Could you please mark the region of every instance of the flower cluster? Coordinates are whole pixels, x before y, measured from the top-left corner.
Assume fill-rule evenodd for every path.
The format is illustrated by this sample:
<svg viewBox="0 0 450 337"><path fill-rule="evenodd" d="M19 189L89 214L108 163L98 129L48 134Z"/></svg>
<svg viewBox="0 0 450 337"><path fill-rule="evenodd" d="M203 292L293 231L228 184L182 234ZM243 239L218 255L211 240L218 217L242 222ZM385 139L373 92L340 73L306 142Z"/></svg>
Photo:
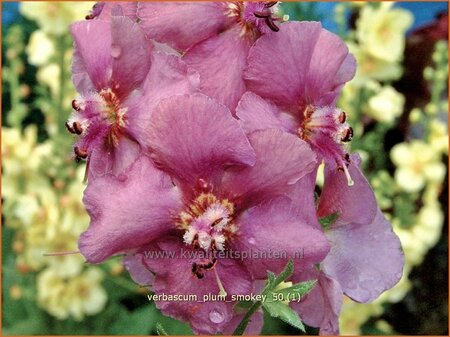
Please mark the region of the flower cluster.
<svg viewBox="0 0 450 337"><path fill-rule="evenodd" d="M355 136L358 140L353 145L366 160L366 175L374 188L378 205L389 220L401 241L405 256L405 265L402 279L394 288L386 292L370 305L364 305L344 300L341 322L341 331L346 334L362 334L360 328L371 316L373 320L379 319L386 303L400 301L412 287L409 275L415 266L421 264L428 250L438 242L444 222L443 211L439 199L442 194L447 168L444 163L448 154L448 130L444 122L448 107L446 95L446 84L448 80L447 43L439 22L446 18L439 18L428 26L416 30L406 39L405 32L412 24L412 13L391 3L370 4L340 4L335 8L340 16L351 10L356 25L345 32L341 29L344 39L355 56L359 65L354 79L344 87L338 103L349 113L351 122L356 125ZM384 321L379 320L385 334L393 330ZM376 157L375 153L385 154Z"/></svg>
<svg viewBox="0 0 450 337"><path fill-rule="evenodd" d="M73 147L76 161L86 160L88 184L82 199L91 219L90 227L79 238L79 250L89 263L101 263L113 255L124 254L124 263L134 280L158 294L203 296L207 294L221 294L227 301L158 301L157 306L165 314L189 323L197 334L232 333L243 316L232 296L256 293L269 272L279 274L290 260L295 268L289 282L317 280L316 286L299 302L281 303L310 326L319 327L322 334L335 334L339 332L338 320L344 294L358 302L370 302L397 283L402 275L404 259L399 240L377 205L374 193L362 172L360 155L351 152L348 145L354 134L346 113L336 105L342 87L355 76L356 62L343 41L316 22L288 22L279 14L277 2L96 3L86 20L71 25L75 47L72 67L73 81L79 95L72 102L73 113L64 125L77 138ZM258 334L263 324L257 312L245 333ZM321 189L315 189L318 166L324 162L324 183ZM230 252L258 252L249 259L235 259ZM266 257L268 251L281 253L276 257Z"/></svg>

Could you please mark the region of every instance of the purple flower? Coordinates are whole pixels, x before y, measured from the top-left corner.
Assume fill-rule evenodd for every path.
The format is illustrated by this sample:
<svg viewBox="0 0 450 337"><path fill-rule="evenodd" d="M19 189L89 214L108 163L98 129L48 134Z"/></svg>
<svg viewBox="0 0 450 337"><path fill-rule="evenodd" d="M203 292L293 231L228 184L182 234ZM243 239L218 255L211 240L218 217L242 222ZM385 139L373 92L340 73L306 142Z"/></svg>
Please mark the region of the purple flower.
<svg viewBox="0 0 450 337"><path fill-rule="evenodd" d="M130 16L139 23L146 36L159 42L165 43L183 53L183 60L200 74L200 89L205 94L216 99L227 106L233 111L240 98L246 89L242 74L251 45L263 34L279 30L277 22L282 21L276 14L278 10L277 2L141 2L137 3L121 3L121 5ZM99 17L104 18L111 10L111 6L108 2Z"/></svg>
<svg viewBox="0 0 450 337"><path fill-rule="evenodd" d="M306 273L302 273L293 280L297 282L314 278L318 278L318 285L299 303L292 304L307 325L320 328L320 335L337 335L339 331L338 319L342 303L342 294L346 295L358 302L365 303L373 301L383 292L391 288L401 279L404 259L399 239L392 231L392 226L384 217L379 209L376 216L371 224L346 223L339 220L326 231L331 247L330 253L320 265L320 270L312 270Z"/></svg>
<svg viewBox="0 0 450 337"><path fill-rule="evenodd" d="M198 79L176 56L166 53L146 39L139 26L127 17L118 15L111 17L109 21L99 20L90 20L73 24L71 29L75 44L72 72L75 86L80 96L72 102L74 112L66 124L68 131L79 136L74 146L74 151L77 159L88 159L89 167L88 173L90 178L110 172L118 175L136 159L141 150L142 132L153 108L160 99L170 96L174 93L192 93Z"/></svg>
<svg viewBox="0 0 450 337"><path fill-rule="evenodd" d="M321 335L338 334L338 320L343 293L358 302L370 302L377 298L384 291L391 288L401 279L404 259L399 239L392 230L392 226L384 217L379 208L373 220L363 209L353 208L352 199L344 195L338 196L348 183L337 171L326 169L324 178L332 183L325 184L318 203L318 217L323 218L334 214L338 215L337 219L325 229L325 233L331 245L331 249L324 261L320 265L320 270L315 269L297 274L296 282L314 278L318 278L318 284L305 298L300 304L293 304L306 324L320 328ZM302 192L297 190L290 194L291 198L303 200ZM358 155L352 155L352 161L357 165L361 164ZM315 179L314 172L309 178L312 183ZM354 188L359 188L356 182Z"/></svg>
<svg viewBox="0 0 450 337"><path fill-rule="evenodd" d="M342 40L335 35L321 28L320 23L308 22L293 22L282 25L279 32L262 36L251 49L248 60L248 66L244 72L247 88L252 91L244 94L236 110L247 132L270 128L277 128L296 135L300 139L309 143L318 156L319 162L324 160L327 171L338 173L330 175L325 184L334 184L333 179L345 178L347 182L338 194L327 200L366 214L368 224L375 218L377 206L370 186L357 165L352 160L344 145L351 140L353 133L352 128L347 124L345 112L335 107L336 100L344 83L353 77L355 70L355 61ZM342 200L351 200L350 204Z"/></svg>
<svg viewBox="0 0 450 337"><path fill-rule="evenodd" d="M320 228L315 228L306 221L315 213L314 204L307 207L298 207L283 193L290 186L299 182L316 167L315 156L306 143L300 142L292 135L276 130L257 131L246 137L238 122L226 107L201 94L176 96L161 101L153 112L148 129L148 143L153 161L160 170L156 169L148 156L143 155L120 177L106 175L91 182L86 190L84 200L91 217L91 226L81 237L79 243L80 250L89 262L99 263L115 253L128 252L125 264L135 280L150 285L155 294L196 295L199 301L160 301L156 304L164 313L181 320L188 321L197 333L210 334L228 330L237 323L233 317L233 303L215 301L200 302L205 294L248 294L253 291L253 279L266 279L268 269L278 274L290 258L294 260L296 271L307 270L327 256L329 246ZM283 257L267 256L268 252L283 252ZM244 253L253 255L248 258L235 255ZM301 258L296 254L302 252Z"/></svg>

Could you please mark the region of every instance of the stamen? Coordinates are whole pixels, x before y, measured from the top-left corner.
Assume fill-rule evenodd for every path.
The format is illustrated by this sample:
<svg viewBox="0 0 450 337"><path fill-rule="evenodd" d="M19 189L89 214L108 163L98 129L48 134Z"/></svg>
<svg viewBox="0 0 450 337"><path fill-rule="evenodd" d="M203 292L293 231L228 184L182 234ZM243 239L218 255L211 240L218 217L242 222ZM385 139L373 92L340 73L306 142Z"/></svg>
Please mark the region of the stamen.
<svg viewBox="0 0 450 337"><path fill-rule="evenodd" d="M216 269L214 269L214 272L215 276L219 289L220 290L219 295L223 296L227 296L227 292L225 290L219 277Z"/></svg>
<svg viewBox="0 0 450 337"><path fill-rule="evenodd" d="M81 135L83 131L82 127L80 122L76 121L74 122L73 123L73 128L74 132L78 135Z"/></svg>
<svg viewBox="0 0 450 337"><path fill-rule="evenodd" d="M341 139L342 142L348 142L352 140L353 135L353 131L352 127L348 127L350 128L345 129L343 133L343 135Z"/></svg>
<svg viewBox="0 0 450 337"><path fill-rule="evenodd" d="M343 165L339 167L338 166L338 170L343 171L346 177L348 186L353 186L354 184L354 182L351 177L346 164L344 162Z"/></svg>
<svg viewBox="0 0 450 337"><path fill-rule="evenodd" d="M81 252L77 250L75 251L58 252L47 253L43 253L43 256L60 256L69 255L78 254Z"/></svg>
<svg viewBox="0 0 450 337"><path fill-rule="evenodd" d="M266 8L270 8L277 4L279 2L277 1L269 1L271 2L267 2L264 6Z"/></svg>
<svg viewBox="0 0 450 337"><path fill-rule="evenodd" d="M76 99L72 100L72 107L75 111L79 111L80 109L80 107L77 101L75 100Z"/></svg>
<svg viewBox="0 0 450 337"><path fill-rule="evenodd" d="M277 32L279 31L279 27L277 26L276 25L273 20L271 16L269 16L265 18L265 21L267 25L272 31Z"/></svg>
<svg viewBox="0 0 450 337"><path fill-rule="evenodd" d="M211 222L211 227L213 227L219 224L224 218L222 217L217 219L212 223Z"/></svg>
<svg viewBox="0 0 450 337"><path fill-rule="evenodd" d="M65 124L66 128L70 133L75 134L75 130L70 125L68 121L66 121Z"/></svg>
<svg viewBox="0 0 450 337"><path fill-rule="evenodd" d="M339 113L338 120L341 124L345 123L346 119L346 113L343 111L342 111Z"/></svg>
<svg viewBox="0 0 450 337"><path fill-rule="evenodd" d="M258 12L257 12L252 13L256 16L254 17L261 18L266 18L270 16L271 15L270 13Z"/></svg>
<svg viewBox="0 0 450 337"><path fill-rule="evenodd" d="M352 127L348 127L350 128L345 129L341 139L342 142L346 143L352 140L353 136L353 131Z"/></svg>
<svg viewBox="0 0 450 337"><path fill-rule="evenodd" d="M87 150L81 149L77 146L74 147L74 152L77 157L78 158L82 159L86 159L88 155L88 154Z"/></svg>

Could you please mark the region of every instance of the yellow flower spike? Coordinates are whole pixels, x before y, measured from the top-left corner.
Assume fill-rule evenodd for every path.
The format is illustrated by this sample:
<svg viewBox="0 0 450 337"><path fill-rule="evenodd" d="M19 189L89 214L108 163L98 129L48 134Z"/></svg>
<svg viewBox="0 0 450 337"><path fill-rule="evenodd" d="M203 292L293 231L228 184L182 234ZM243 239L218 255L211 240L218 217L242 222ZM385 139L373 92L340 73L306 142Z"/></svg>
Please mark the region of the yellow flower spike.
<svg viewBox="0 0 450 337"><path fill-rule="evenodd" d="M362 48L375 58L393 63L398 61L402 58L405 42L405 32L413 24L413 16L409 11L401 9L392 8L393 3L384 2L380 4L379 8L374 8L370 6L366 6L361 9L359 18L356 23L358 40Z"/></svg>
<svg viewBox="0 0 450 337"><path fill-rule="evenodd" d="M446 124L436 119L431 119L429 126L430 130L429 135L429 142L431 147L435 150L443 154L448 154L449 144L448 128Z"/></svg>
<svg viewBox="0 0 450 337"><path fill-rule="evenodd" d="M107 299L106 291L102 287L100 283L103 278L103 273L97 268L92 267L76 277L62 278L51 267L45 270L38 275L38 303L41 307L52 315L60 319L65 319L71 316L77 320L81 320L87 315L93 315L101 311L105 306Z"/></svg>
<svg viewBox="0 0 450 337"><path fill-rule="evenodd" d="M26 48L26 52L28 56L28 61L31 65L40 66L44 65L48 62L55 52L55 48L53 42L44 31L40 30L36 30L31 34L29 42Z"/></svg>
<svg viewBox="0 0 450 337"><path fill-rule="evenodd" d="M440 154L432 149L429 145L420 140L414 140L409 143L401 143L394 146L391 151L391 159L397 167L395 174L395 179L400 188L408 192L416 192L421 190L425 185L427 181L436 182L441 182L445 175L446 170L445 165L440 162Z"/></svg>
<svg viewBox="0 0 450 337"><path fill-rule="evenodd" d="M404 96L398 92L391 86L384 86L377 94L369 99L368 104L367 114L376 120L380 122L389 123L393 123L396 117L399 117L403 111L403 108L405 100Z"/></svg>
<svg viewBox="0 0 450 337"><path fill-rule="evenodd" d="M21 14L31 20L35 20L41 29L47 33L55 35L60 35L68 33L68 25L75 21L83 19L92 7L93 2L30 2L22 2L20 5L20 10Z"/></svg>

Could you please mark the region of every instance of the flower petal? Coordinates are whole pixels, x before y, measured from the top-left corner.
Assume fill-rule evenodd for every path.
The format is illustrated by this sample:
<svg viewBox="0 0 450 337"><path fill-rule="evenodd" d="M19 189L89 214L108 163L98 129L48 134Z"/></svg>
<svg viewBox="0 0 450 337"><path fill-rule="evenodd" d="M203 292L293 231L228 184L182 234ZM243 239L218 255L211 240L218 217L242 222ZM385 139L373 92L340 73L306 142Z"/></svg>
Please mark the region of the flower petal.
<svg viewBox="0 0 450 337"><path fill-rule="evenodd" d="M136 21L137 17L136 15L138 4L138 2L123 1L115 1L111 2L105 1L101 3L100 11L98 14L98 18L102 20L110 20L113 14L118 14L126 16L130 18L131 20ZM94 10L95 13L95 7Z"/></svg>
<svg viewBox="0 0 450 337"><path fill-rule="evenodd" d="M90 182L98 177L108 174L119 176L118 175L126 170L138 157L141 152L141 149L138 143L126 137L121 137L121 138L117 145L108 149L103 146L103 144L99 144L93 148L89 158L88 175Z"/></svg>
<svg viewBox="0 0 450 337"><path fill-rule="evenodd" d="M145 156L141 156L126 172L116 177L109 174L91 181L85 191L83 202L91 218L90 228L81 235L79 242L79 249L88 261L92 263L99 263L115 253L129 250L151 241L174 228L171 218L173 212L178 212L181 207L181 200L177 190L173 186L170 180L166 175L154 168L150 160Z"/></svg>
<svg viewBox="0 0 450 337"><path fill-rule="evenodd" d="M332 246L331 251L323 263L324 271L339 282L345 294L359 302L369 302L375 299L384 291L391 288L401 279L404 259L399 239L392 230L392 226L384 217L382 211L378 210L375 218L371 224L361 225L351 223L345 226L331 227L327 234Z"/></svg>
<svg viewBox="0 0 450 337"><path fill-rule="evenodd" d="M151 65L151 52L153 48L152 44L146 39L138 24L127 17L121 16L113 16L111 19L111 27L112 43L109 49L110 54L113 58L111 83L111 87L115 90L119 97L125 97L134 89L140 86L146 77Z"/></svg>
<svg viewBox="0 0 450 337"><path fill-rule="evenodd" d="M255 202L262 197L266 198L270 195L282 194L288 186L295 183L301 178L312 171L315 167L316 163L316 156L310 148L308 144L300 140L295 136L276 129L256 131L249 135L250 142L254 149L256 154L256 164L251 167L247 167L241 170L229 170L224 176L223 183L223 190L227 191L232 194L240 196L241 202L245 203L251 201Z"/></svg>
<svg viewBox="0 0 450 337"><path fill-rule="evenodd" d="M297 123L288 114L281 114L275 105L263 99L259 96L251 92L245 92L243 95L236 109L236 113L246 133L249 134L254 131L268 129L278 129L289 132L295 131Z"/></svg>
<svg viewBox="0 0 450 337"><path fill-rule="evenodd" d="M223 167L229 165L253 165L255 160L255 155L237 120L233 118L229 110L224 106L201 94L176 96L162 101L156 108L152 116L148 139L153 158L160 167L180 181L194 183L201 178L206 180Z"/></svg>
<svg viewBox="0 0 450 337"><path fill-rule="evenodd" d="M97 20L88 20L74 23L71 27L71 32L75 42L73 66L72 64L73 81L79 93L83 94L87 94L94 86L97 91L107 86L111 75L112 64L113 60L111 54L111 27L109 22ZM96 44L91 42L96 40Z"/></svg>
<svg viewBox="0 0 450 337"><path fill-rule="evenodd" d="M157 301L156 305L165 314L180 320L189 322L196 333L204 335L222 332L225 327L232 317L232 308L235 303L228 301L232 295L250 294L253 289L251 278L246 269L235 260L219 258L215 267L222 284L228 295L227 301L210 299L205 301L204 295L219 294L219 287L213 271L206 271L202 279L197 278L192 272L192 265L196 260L184 255L183 250L188 253L195 252L184 245L181 238L172 238L168 237L140 252L144 255L147 267L156 275L154 285L152 289L156 294L177 295L191 295L196 296L196 300L184 301ZM166 253L166 258L152 258L150 253ZM168 253L176 254L170 257Z"/></svg>
<svg viewBox="0 0 450 337"><path fill-rule="evenodd" d="M200 74L200 88L203 93L217 100L233 111L242 95L245 91L245 85L242 76L243 69L246 63L246 59L252 42L239 36L239 28L228 30L221 34L210 38L196 45L187 51L183 58L183 60Z"/></svg>
<svg viewBox="0 0 450 337"><path fill-rule="evenodd" d="M325 274L324 272L315 270L301 275L300 279L296 279L295 282L317 279L317 284L299 303L295 302L291 302L292 307L298 312L302 320L308 325L314 327L320 327L320 335L339 335L339 324L338 320L342 305L343 294L338 282Z"/></svg>
<svg viewBox="0 0 450 337"><path fill-rule="evenodd" d="M238 232L233 244L236 250L245 254L249 254L250 258L243 261L256 278L266 278L268 270L277 274L281 272L291 258L294 263L294 270L298 271L309 268L323 260L329 251L329 245L327 239L322 231L309 225L305 220L307 213L315 213L315 208L305 209L296 208L290 199L283 196L262 203L245 211L237 220ZM258 254L258 258L253 258L251 254ZM276 228L283 228L277 232Z"/></svg>
<svg viewBox="0 0 450 337"><path fill-rule="evenodd" d="M149 287L153 284L155 276L150 272L146 266L143 261L143 257L141 255L127 254L123 259L124 266L129 273L134 282L140 285Z"/></svg>
<svg viewBox="0 0 450 337"><path fill-rule="evenodd" d="M325 217L336 212L339 214L339 223L349 223L368 224L372 222L377 212L377 203L372 189L359 167L360 159L356 153L351 156L351 163L348 168L351 177L354 182L354 186L349 186L345 174L339 171L334 162L326 162L325 167L325 177L323 190L319 199L318 212L318 218Z"/></svg>
<svg viewBox="0 0 450 337"><path fill-rule="evenodd" d="M247 88L264 98L270 100L284 110L297 113L300 108L308 104L320 105L329 104L336 98L338 88L342 81L352 77L354 73L354 64L348 56L348 50L344 42L337 36L321 28L320 22L292 22L280 25L280 31L276 34L267 34L261 37L250 50L247 67L244 72Z"/></svg>
<svg viewBox="0 0 450 337"><path fill-rule="evenodd" d="M137 15L140 20L140 24L143 30L149 38L154 39L159 42L166 43L173 47L183 51L197 43L205 39L218 34L226 28L227 24L224 5L222 3L206 2L139 2Z"/></svg>

